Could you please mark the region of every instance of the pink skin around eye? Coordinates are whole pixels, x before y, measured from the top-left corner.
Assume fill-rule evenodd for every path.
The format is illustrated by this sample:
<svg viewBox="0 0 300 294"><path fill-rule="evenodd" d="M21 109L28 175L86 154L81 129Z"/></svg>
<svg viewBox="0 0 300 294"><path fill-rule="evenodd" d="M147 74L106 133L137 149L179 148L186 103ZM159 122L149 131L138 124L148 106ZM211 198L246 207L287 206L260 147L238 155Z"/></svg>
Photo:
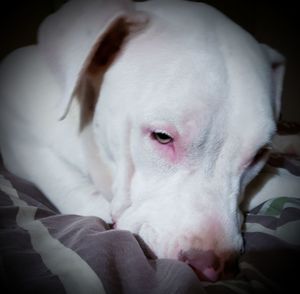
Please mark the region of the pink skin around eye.
<svg viewBox="0 0 300 294"><path fill-rule="evenodd" d="M171 127L163 126L165 127L159 128L146 128L144 131L146 135L150 137L153 144L156 149L161 155L163 157L168 161L173 164L177 163L182 159L183 155L183 149L180 143L179 136L177 132ZM166 133L170 135L173 139L172 141L166 144L162 144L152 137L152 133L155 131L157 132L161 131Z"/></svg>
<svg viewBox="0 0 300 294"><path fill-rule="evenodd" d="M160 153L169 161L174 164L178 162L178 148L177 148L175 140L174 140L171 142L166 144L162 144L157 141L154 138L153 140L154 145L155 143L155 148L157 148Z"/></svg>

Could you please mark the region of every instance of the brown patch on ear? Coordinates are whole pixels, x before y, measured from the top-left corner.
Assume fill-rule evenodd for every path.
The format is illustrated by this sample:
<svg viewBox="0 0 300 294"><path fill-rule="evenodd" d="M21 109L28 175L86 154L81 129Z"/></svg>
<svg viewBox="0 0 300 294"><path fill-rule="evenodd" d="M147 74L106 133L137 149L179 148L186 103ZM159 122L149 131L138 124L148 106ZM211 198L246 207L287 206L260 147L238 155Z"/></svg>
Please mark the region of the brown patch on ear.
<svg viewBox="0 0 300 294"><path fill-rule="evenodd" d="M81 110L80 117L80 132L92 121L100 91L103 78L108 68L114 61L120 52L123 45L130 32L130 26L133 25L124 18L118 18L111 26L101 39L93 56L86 69L82 79L77 89L77 97L79 101Z"/></svg>
<svg viewBox="0 0 300 294"><path fill-rule="evenodd" d="M92 121L94 113L100 90L100 86L102 82L102 77L99 76L99 78L93 77L87 75L81 82L77 90L78 95L77 96L80 106L80 123L79 130L81 131Z"/></svg>
<svg viewBox="0 0 300 294"><path fill-rule="evenodd" d="M112 25L108 32L104 35L99 44L98 48L93 57L87 69L88 73L93 75L98 74L100 70L107 69L112 63L116 57L120 50L126 38L130 32L129 22L124 18L120 18Z"/></svg>

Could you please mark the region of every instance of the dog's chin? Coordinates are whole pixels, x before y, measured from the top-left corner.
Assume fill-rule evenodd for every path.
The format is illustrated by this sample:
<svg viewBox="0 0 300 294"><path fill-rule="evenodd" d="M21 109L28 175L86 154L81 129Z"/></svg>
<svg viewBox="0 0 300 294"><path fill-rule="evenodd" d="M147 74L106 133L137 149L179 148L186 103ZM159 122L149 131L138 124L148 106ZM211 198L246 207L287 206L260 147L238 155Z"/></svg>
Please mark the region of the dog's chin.
<svg viewBox="0 0 300 294"><path fill-rule="evenodd" d="M149 222L141 221L132 222L132 217L123 217L115 224L114 228L124 230L128 230L135 234L138 241L146 255L152 258L174 259L182 262L189 266L196 274L200 280L208 282L214 282L225 279L229 279L235 276L237 272L237 260L243 244L242 236L237 234L235 238L231 238L232 245L222 239L211 243L203 243L203 239L199 238L198 234L187 229L181 232L173 232L164 225L157 227L152 226ZM209 244L220 244L216 248ZM175 229L175 225L171 228Z"/></svg>

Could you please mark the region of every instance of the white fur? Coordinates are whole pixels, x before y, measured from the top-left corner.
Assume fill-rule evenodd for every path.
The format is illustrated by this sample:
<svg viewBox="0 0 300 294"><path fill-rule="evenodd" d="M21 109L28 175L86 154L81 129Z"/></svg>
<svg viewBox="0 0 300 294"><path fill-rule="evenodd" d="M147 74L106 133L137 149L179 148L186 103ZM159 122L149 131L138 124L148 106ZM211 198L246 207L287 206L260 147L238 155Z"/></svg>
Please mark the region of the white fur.
<svg viewBox="0 0 300 294"><path fill-rule="evenodd" d="M262 146L269 142L275 131L275 121L278 117L283 73L283 58L272 50L257 43L250 35L219 12L204 4L181 1L152 1L136 4L136 9L148 13L148 23L145 28L131 37L105 75L92 124L79 132L79 105L76 99L71 102L76 87L85 73L85 66L91 58L99 39L112 21L122 15L145 21L145 14L136 14L134 5L126 1L73 1L43 24L38 45L18 50L7 58L1 69L1 150L6 165L12 172L35 183L63 213L72 213L100 216L107 222L116 221L116 228L129 230L140 235L159 257L177 258L179 253L190 249L213 250L216 254L225 255L240 249L242 245L240 230L242 218L238 208L244 187L263 167L266 157L254 165L246 166ZM167 125L177 133L181 159L171 161L157 149L161 148L144 129L163 130ZM277 62L276 74L271 65ZM63 121L57 119L65 116Z"/></svg>

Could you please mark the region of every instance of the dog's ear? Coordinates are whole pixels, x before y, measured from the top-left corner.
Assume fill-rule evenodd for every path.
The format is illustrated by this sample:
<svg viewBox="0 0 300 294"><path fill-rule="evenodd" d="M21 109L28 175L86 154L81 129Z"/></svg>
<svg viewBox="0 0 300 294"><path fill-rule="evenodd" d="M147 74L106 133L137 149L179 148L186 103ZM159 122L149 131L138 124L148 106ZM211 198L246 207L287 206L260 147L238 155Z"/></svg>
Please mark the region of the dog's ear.
<svg viewBox="0 0 300 294"><path fill-rule="evenodd" d="M263 50L269 60L271 65L272 75L272 79L273 99L275 114L276 119L278 119L280 114L281 106L281 96L282 92L283 84L285 69L285 60L284 56L274 49L265 44L261 44Z"/></svg>
<svg viewBox="0 0 300 294"><path fill-rule="evenodd" d="M121 16L115 19L96 42L91 51L79 76L76 87L73 92L80 104L80 130L83 130L93 119L95 109L99 96L104 75L109 67L121 52L125 42L138 30L144 27L144 21L140 22L141 15L135 15L135 18L131 15L130 17L126 16ZM73 98L69 96L69 100Z"/></svg>
<svg viewBox="0 0 300 294"><path fill-rule="evenodd" d="M144 26L147 21L147 16L140 12L135 11L132 1L127 0L77 0L68 2L59 11L54 14L49 16L42 24L39 30L38 37L38 46L41 52L45 56L48 65L57 79L62 91L62 96L59 102L59 118L62 119L67 115L71 102L75 94L84 90L88 93L94 92L93 85L93 78L97 75L99 79L101 70L105 70L113 61L125 41L130 34Z"/></svg>

